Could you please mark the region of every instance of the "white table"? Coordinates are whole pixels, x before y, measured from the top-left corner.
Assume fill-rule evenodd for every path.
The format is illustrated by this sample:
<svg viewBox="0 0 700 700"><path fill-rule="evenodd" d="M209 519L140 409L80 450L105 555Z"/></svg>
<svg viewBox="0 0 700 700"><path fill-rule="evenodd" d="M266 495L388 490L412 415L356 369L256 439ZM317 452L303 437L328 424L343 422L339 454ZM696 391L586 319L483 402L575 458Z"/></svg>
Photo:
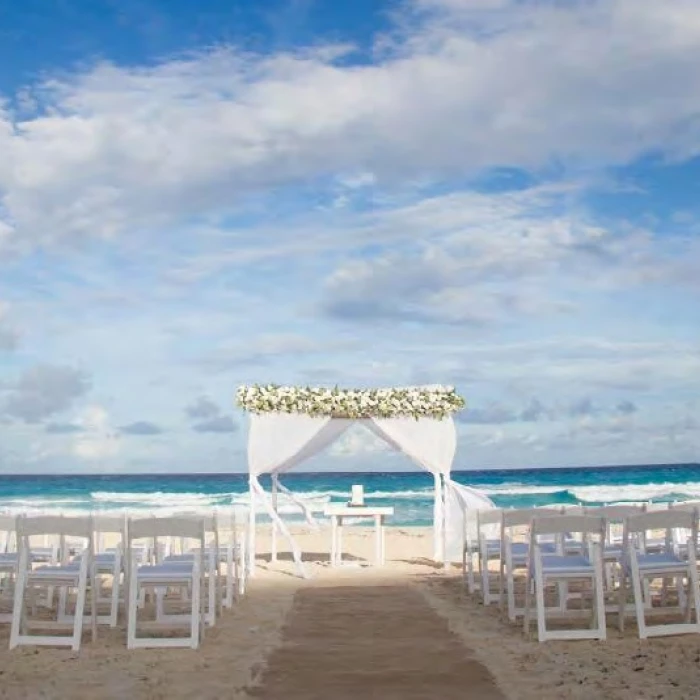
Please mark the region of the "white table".
<svg viewBox="0 0 700 700"><path fill-rule="evenodd" d="M333 567L342 566L342 540L343 518L374 518L375 532L375 565L383 565L385 558L384 525L384 518L394 515L394 507L350 506L344 504L332 505L324 507L324 515L331 518L331 551L330 560Z"/></svg>

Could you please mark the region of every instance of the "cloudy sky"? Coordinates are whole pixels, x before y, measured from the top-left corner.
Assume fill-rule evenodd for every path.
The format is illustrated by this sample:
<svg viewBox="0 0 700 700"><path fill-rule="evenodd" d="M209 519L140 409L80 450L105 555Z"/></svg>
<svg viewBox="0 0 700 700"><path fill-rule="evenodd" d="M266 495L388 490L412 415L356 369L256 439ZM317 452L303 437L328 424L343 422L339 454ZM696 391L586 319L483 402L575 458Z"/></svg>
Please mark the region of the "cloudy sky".
<svg viewBox="0 0 700 700"><path fill-rule="evenodd" d="M247 382L366 386L429 383L455 384L470 406L459 420L459 468L682 462L700 460L700 3L695 0L357 0L347 4L329 0L28 0L0 5L0 469L4 472L224 471L245 469L246 419L232 405L236 386ZM359 435L350 434L317 467L408 467Z"/></svg>

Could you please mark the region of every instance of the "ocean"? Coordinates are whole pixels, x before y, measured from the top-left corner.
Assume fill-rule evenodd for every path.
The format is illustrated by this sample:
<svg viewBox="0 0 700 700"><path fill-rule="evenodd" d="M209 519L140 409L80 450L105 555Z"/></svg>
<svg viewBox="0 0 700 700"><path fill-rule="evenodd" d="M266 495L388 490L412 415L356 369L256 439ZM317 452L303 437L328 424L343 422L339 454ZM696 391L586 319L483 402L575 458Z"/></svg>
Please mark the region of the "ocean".
<svg viewBox="0 0 700 700"><path fill-rule="evenodd" d="M67 515L96 510L108 512L130 511L163 513L230 505L245 505L247 501L247 474L159 474L155 475L94 475L0 476L0 512L61 512ZM700 464L675 464L677 465L511 470L454 471L453 479L483 491L500 507L522 507L567 504L597 505L625 501L666 501L700 499ZM393 505L397 512L390 525L419 526L432 524L432 476L423 471L377 473L357 472L290 473L282 478L282 483L311 505L312 509L320 511L327 502L348 500L352 484L363 484L367 501L377 505ZM282 498L280 510L292 520L301 519L299 508Z"/></svg>

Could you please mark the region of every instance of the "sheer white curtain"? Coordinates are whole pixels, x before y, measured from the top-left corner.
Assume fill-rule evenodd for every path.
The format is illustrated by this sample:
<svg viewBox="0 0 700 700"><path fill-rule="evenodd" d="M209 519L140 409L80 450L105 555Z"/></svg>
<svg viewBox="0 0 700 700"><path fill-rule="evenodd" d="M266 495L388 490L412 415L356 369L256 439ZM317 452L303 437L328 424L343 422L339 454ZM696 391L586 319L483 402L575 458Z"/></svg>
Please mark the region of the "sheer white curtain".
<svg viewBox="0 0 700 700"><path fill-rule="evenodd" d="M483 510L496 507L494 503L486 495L475 489L458 483L449 478L446 480L445 497L445 549L444 562L461 562L464 543L463 539L467 524L466 519L466 510Z"/></svg>
<svg viewBox="0 0 700 700"><path fill-rule="evenodd" d="M276 533L278 529L289 541L296 567L301 574L305 575L300 552L283 520L278 515L274 504L259 482L259 475L271 473L277 476L321 451L335 440L348 428L352 421L347 421L301 414L263 413L251 415L248 442L250 512L248 553L249 571L254 572L256 550L255 533L256 516L258 507L265 510L272 520L273 538L276 548Z"/></svg>
<svg viewBox="0 0 700 700"><path fill-rule="evenodd" d="M434 555L435 561L443 561L445 552L445 495L444 482L450 473L456 449L456 432L453 419L449 416L441 420L426 418L417 419L408 417L398 418L375 418L363 422L374 432L385 440L396 449L403 452L417 464L433 474L435 487L433 521Z"/></svg>

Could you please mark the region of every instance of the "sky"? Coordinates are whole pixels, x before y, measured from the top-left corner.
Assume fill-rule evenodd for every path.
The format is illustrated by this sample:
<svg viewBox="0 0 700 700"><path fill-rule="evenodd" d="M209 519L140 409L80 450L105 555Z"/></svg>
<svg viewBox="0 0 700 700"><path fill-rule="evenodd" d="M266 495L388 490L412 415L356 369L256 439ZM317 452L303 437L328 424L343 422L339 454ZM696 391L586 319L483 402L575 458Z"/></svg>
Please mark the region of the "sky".
<svg viewBox="0 0 700 700"><path fill-rule="evenodd" d="M455 385L468 404L458 416L457 469L700 462L700 4L695 0L368 0L340 3L333 0L28 0L0 5L0 473L123 473L245 471L247 419L234 405L235 389L246 382L361 387L427 384ZM317 469L408 468L411 464L355 430L310 465Z"/></svg>

